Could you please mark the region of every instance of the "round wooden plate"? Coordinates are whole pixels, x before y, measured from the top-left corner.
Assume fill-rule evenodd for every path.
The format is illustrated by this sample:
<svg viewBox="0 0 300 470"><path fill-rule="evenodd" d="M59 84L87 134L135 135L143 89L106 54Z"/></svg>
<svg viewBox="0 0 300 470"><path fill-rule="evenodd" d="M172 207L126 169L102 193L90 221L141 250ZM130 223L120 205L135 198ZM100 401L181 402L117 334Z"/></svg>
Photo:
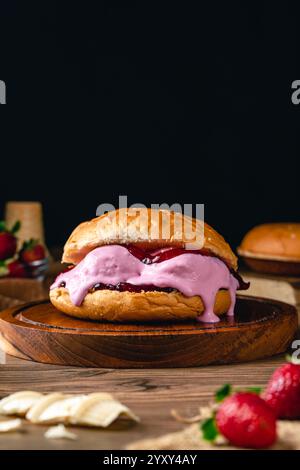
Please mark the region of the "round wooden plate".
<svg viewBox="0 0 300 470"><path fill-rule="evenodd" d="M57 310L48 301L32 303L6 310L0 313L0 345L5 352L24 359L56 364L91 367L132 368L185 367L240 362L258 359L284 352L289 346L297 331L297 311L293 306L273 300L244 296L237 299L235 319L224 318L217 324L195 322L147 324L123 324L101 323L76 319L65 315Z"/></svg>
<svg viewBox="0 0 300 470"><path fill-rule="evenodd" d="M238 253L248 267L253 270L261 273L270 274L292 276L300 276L300 260L297 258L284 258L281 256L266 257L268 256L250 252L239 248L237 249Z"/></svg>
<svg viewBox="0 0 300 470"><path fill-rule="evenodd" d="M254 271L266 274L270 274L292 276L300 276L300 261L286 261L282 260L262 259L257 258L253 257L249 257L243 256L242 258L247 266Z"/></svg>

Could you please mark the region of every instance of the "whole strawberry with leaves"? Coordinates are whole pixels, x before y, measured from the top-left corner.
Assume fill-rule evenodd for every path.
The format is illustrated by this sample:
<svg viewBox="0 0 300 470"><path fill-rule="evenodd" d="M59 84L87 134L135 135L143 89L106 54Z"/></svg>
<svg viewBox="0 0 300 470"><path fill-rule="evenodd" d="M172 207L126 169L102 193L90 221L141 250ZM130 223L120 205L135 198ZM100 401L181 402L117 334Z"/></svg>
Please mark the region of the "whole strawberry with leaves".
<svg viewBox="0 0 300 470"><path fill-rule="evenodd" d="M259 389L250 389L247 391L234 393L230 396L231 390L231 386L227 384L216 393L216 401L220 403L213 416L201 424L201 428L205 439L213 442L219 434L223 435L231 444L240 447L257 449L270 447L275 442L277 437L276 430L276 419L272 410L258 394Z"/></svg>
<svg viewBox="0 0 300 470"><path fill-rule="evenodd" d="M34 239L30 239L30 240L24 242L19 254L19 257L22 262L27 264L36 261L40 260L45 258L45 250L42 244L40 244L38 240Z"/></svg>
<svg viewBox="0 0 300 470"><path fill-rule="evenodd" d="M293 363L293 359L291 357L291 362L285 364L276 369L271 377L265 390L262 395L263 398L272 409L276 416L280 418L284 418L293 419L300 418L300 363Z"/></svg>
<svg viewBox="0 0 300 470"><path fill-rule="evenodd" d="M8 229L4 221L0 221L0 261L3 261L7 259L12 258L15 254L17 246L17 240L15 234L20 228L20 223L18 220L11 229Z"/></svg>

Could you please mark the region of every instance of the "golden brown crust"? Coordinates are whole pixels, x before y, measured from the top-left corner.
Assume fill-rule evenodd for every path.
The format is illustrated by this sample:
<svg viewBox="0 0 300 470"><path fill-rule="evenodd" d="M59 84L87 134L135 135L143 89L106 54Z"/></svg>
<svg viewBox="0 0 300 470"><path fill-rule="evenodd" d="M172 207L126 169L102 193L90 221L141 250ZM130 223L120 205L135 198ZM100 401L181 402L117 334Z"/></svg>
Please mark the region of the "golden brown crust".
<svg viewBox="0 0 300 470"><path fill-rule="evenodd" d="M200 296L186 297L177 291L169 293L155 291L136 293L107 290L99 290L86 295L81 306L76 306L71 302L67 288L58 287L50 291L50 300L57 309L69 315L81 318L85 318L100 321L123 322L130 322L135 321L139 322L180 320L195 319L204 312L204 307ZM217 293L214 310L217 316L227 312L231 304L230 293L226 290L221 290Z"/></svg>
<svg viewBox="0 0 300 470"><path fill-rule="evenodd" d="M242 256L263 259L299 261L300 259L300 223L271 223L269 224L265 224L255 227L247 233L238 249L238 253Z"/></svg>
<svg viewBox="0 0 300 470"><path fill-rule="evenodd" d="M131 244L152 249L168 246L175 246L194 249L205 249L224 260L232 269L237 270L237 258L222 236L207 224L176 213L164 210L142 209L120 209L105 214L89 221L80 224L73 232L66 243L62 260L63 262L76 264L84 258L87 253L97 247L108 244ZM204 227L204 237L200 236Z"/></svg>

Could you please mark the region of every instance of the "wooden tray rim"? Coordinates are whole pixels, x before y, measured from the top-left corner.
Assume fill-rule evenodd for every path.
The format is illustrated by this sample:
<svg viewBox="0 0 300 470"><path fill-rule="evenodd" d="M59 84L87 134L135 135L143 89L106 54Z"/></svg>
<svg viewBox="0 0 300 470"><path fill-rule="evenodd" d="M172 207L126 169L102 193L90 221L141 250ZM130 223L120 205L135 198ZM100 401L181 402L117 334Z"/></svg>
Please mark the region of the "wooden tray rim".
<svg viewBox="0 0 300 470"><path fill-rule="evenodd" d="M15 328L26 329L31 329L58 333L64 335L86 335L111 336L141 336L145 335L160 336L190 335L209 334L212 330L229 331L237 329L246 329L250 326L259 328L262 323L268 324L274 320L274 316L254 320L243 323L234 323L226 325L225 323L208 324L195 323L195 328L191 329L182 327L182 323L173 323L172 326L178 327L175 329L165 329L163 323L148 324L145 323L141 324L144 328L140 330L127 330L119 331L114 330L114 324L112 323L112 329L103 331L91 328L65 327L47 325L22 321L15 317L25 308L27 309L36 305L49 303L49 300L44 300L27 303L4 310L0 314L0 323L13 324ZM282 312L279 314L284 316L291 315L298 316L296 307L290 304L277 300L254 296L244 296L238 296L238 300L246 301L248 300L260 303L265 302L281 307ZM10 316L12 311L14 313L9 321L4 317ZM81 320L74 317L74 320L80 321ZM94 322L91 321L91 327ZM130 327L129 323L125 324ZM192 321L188 324L192 325ZM132 323L136 326L138 324ZM90 320L84 320L85 322Z"/></svg>

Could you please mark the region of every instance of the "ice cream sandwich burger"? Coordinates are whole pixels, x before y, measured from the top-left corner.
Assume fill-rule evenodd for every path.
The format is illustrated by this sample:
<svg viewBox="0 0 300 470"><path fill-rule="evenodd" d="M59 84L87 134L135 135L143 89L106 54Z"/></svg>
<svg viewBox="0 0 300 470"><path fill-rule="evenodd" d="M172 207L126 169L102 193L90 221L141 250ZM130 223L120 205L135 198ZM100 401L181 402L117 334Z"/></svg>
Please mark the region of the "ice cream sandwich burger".
<svg viewBox="0 0 300 470"><path fill-rule="evenodd" d="M50 289L50 298L52 303L58 310L75 317L105 322L146 322L188 320L192 319L207 322L217 322L222 314L233 316L237 289L248 288L237 273L237 258L222 236L205 223L175 212L142 208L124 208L106 213L90 221L80 224L72 233L65 246L62 261L71 264L70 268L58 276Z"/></svg>

